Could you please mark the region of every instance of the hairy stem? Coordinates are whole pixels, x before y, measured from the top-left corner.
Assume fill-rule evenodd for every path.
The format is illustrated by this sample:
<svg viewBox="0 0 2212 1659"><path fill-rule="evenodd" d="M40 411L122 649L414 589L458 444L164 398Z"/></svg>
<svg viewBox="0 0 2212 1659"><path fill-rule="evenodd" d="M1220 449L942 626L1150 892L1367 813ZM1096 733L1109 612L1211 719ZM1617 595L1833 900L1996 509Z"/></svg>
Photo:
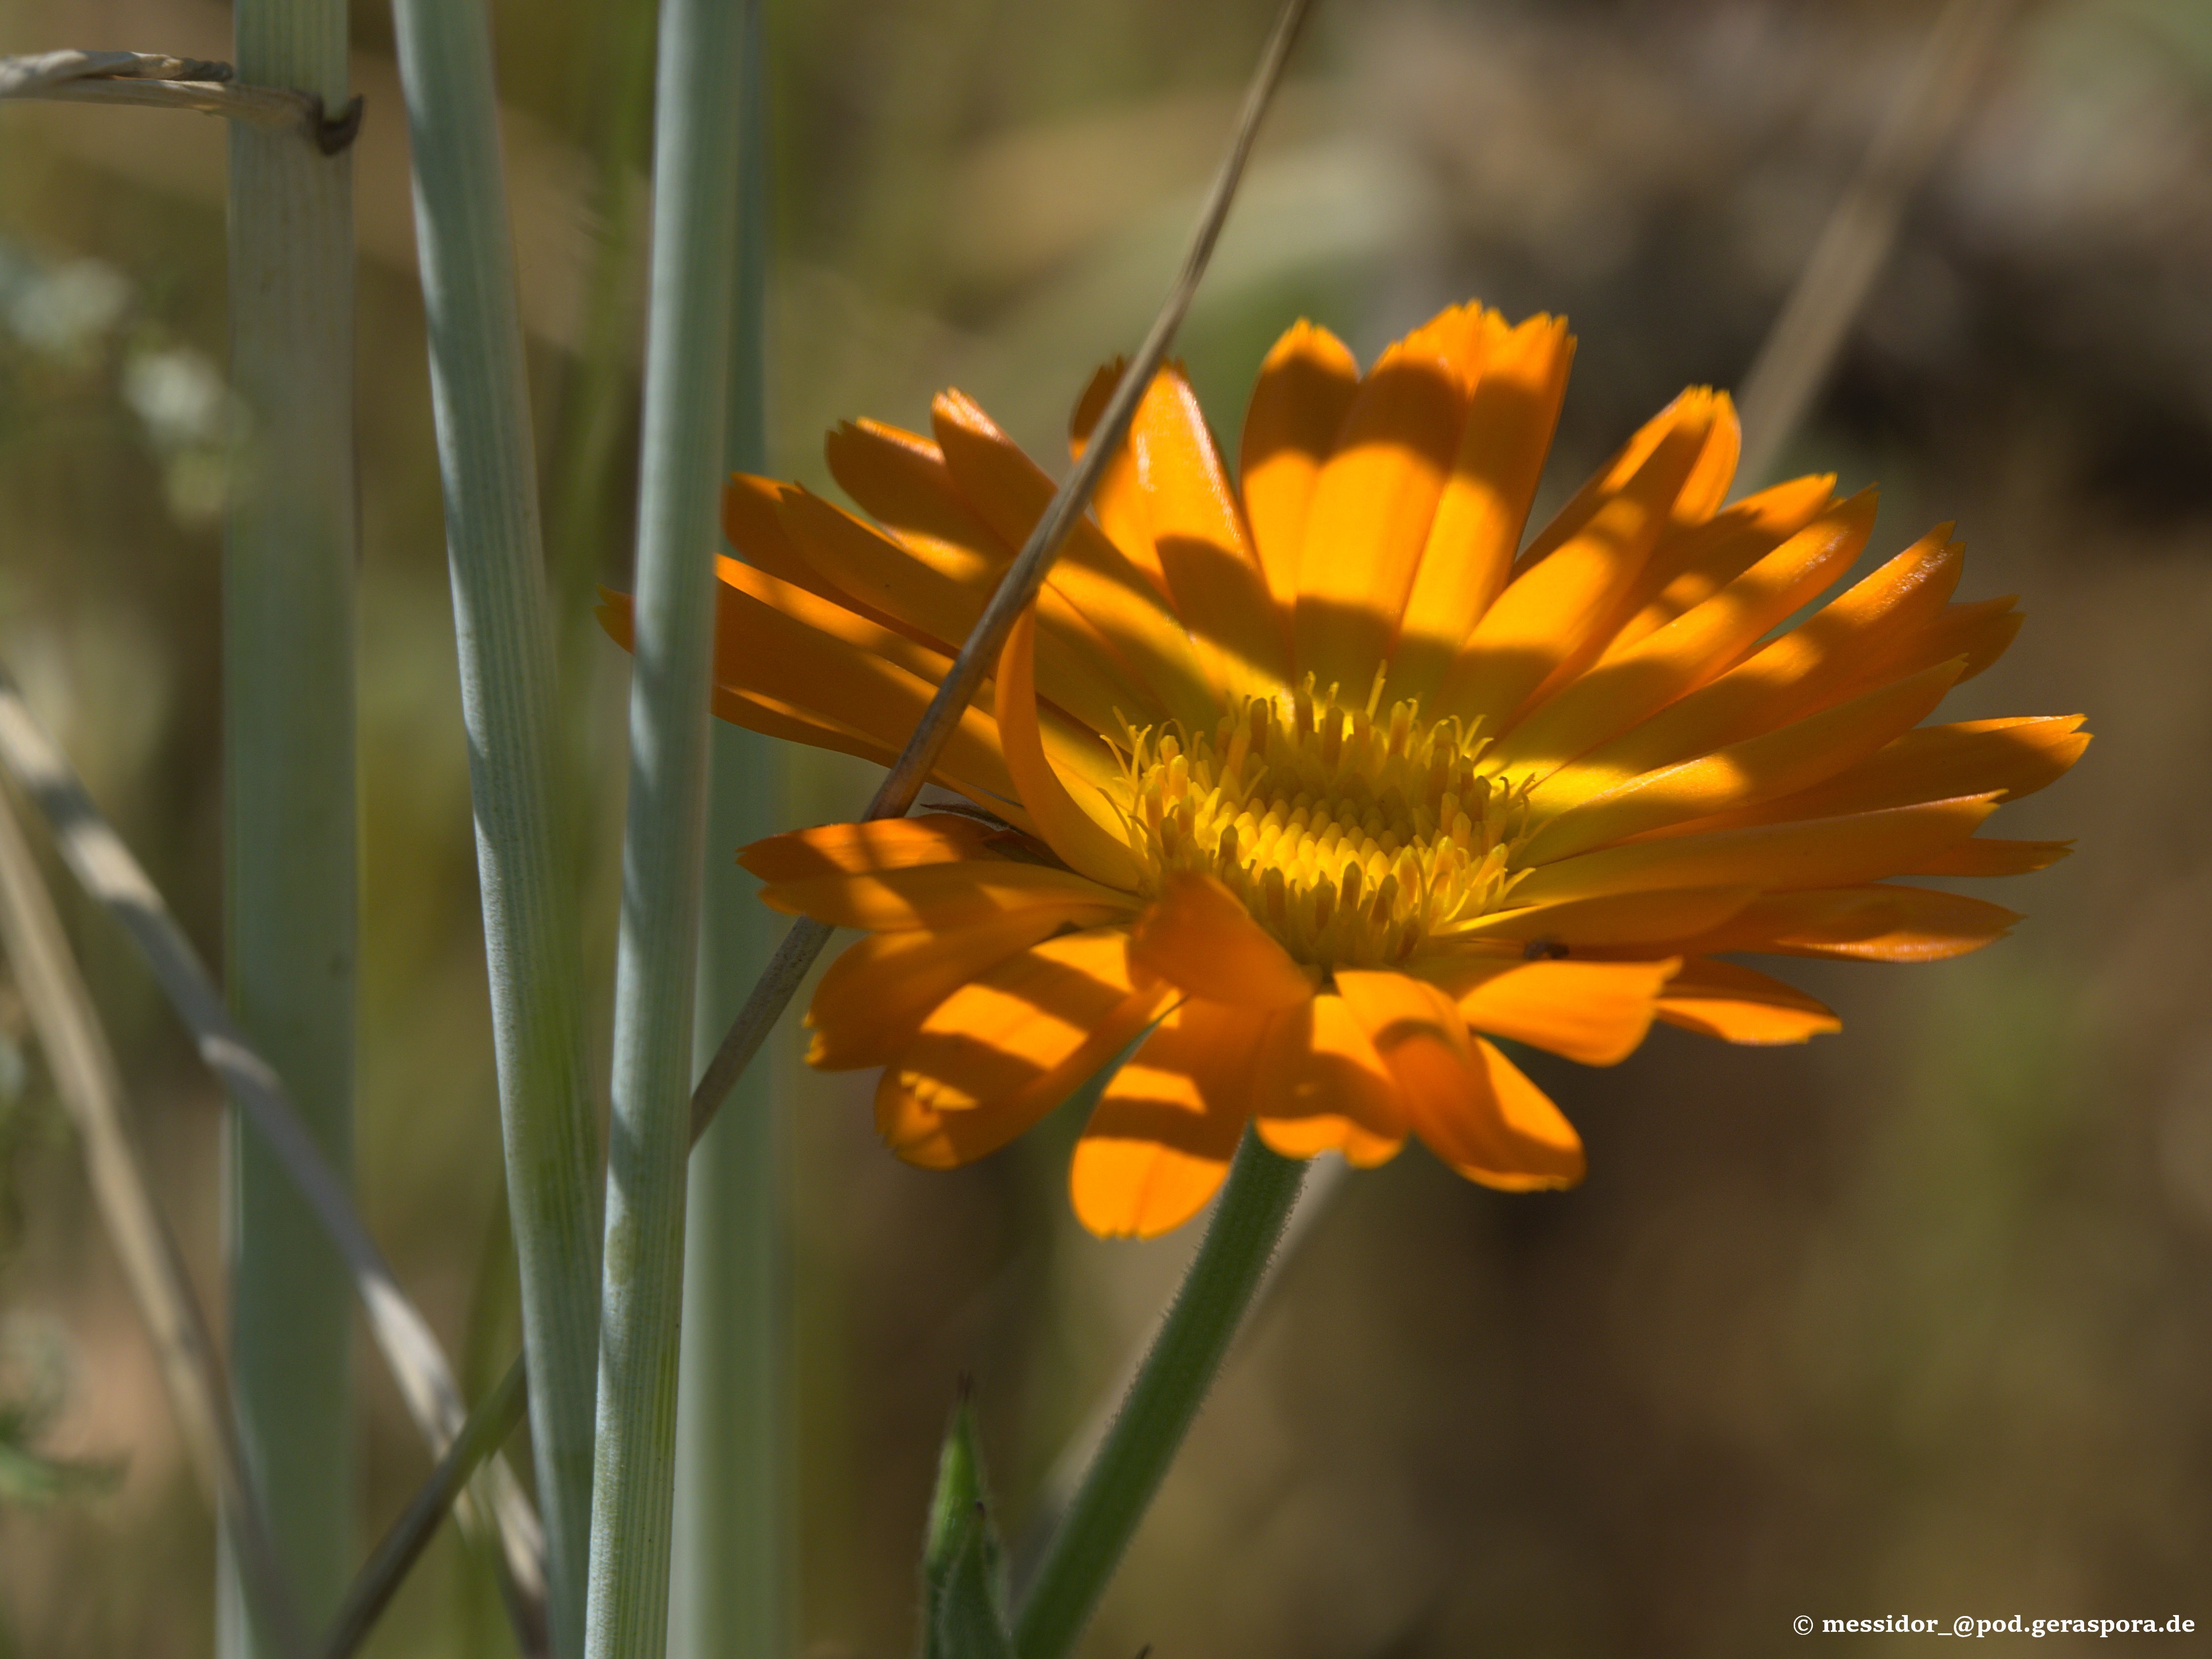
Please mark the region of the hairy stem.
<svg viewBox="0 0 2212 1659"><path fill-rule="evenodd" d="M1205 1400L1290 1218L1309 1164L1271 1152L1248 1128L1203 1241L1109 1433L1091 1462L1017 1613L1015 1642L1021 1659L1061 1659L1073 1650Z"/></svg>

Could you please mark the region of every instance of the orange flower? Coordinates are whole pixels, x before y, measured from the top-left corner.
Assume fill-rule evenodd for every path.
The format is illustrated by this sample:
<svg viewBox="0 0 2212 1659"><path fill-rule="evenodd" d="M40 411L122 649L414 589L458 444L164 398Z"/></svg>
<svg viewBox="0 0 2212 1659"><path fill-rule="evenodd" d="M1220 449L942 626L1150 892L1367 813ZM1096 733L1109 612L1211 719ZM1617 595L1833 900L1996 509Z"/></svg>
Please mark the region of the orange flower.
<svg viewBox="0 0 2212 1659"><path fill-rule="evenodd" d="M1550 316L1514 325L1474 306L1453 308L1389 348L1364 375L1333 336L1301 322L1261 367L1233 481L1182 374L1161 372L1054 574L945 750L935 779L985 810L780 835L742 852L770 906L866 933L826 973L811 1009L815 1065L885 1068L876 1099L881 1133L909 1162L950 1168L1004 1146L1139 1036L1098 1104L1073 1161L1074 1206L1097 1233L1156 1235L1190 1218L1213 1192L1248 1122L1279 1153L1382 1164L1414 1134L1462 1175L1510 1190L1571 1186L1585 1170L1576 1132L1492 1036L1606 1066L1634 1050L1655 1018L1739 1043L1797 1042L1839 1024L1820 1003L1724 952L1923 962L1978 949L2017 919L1993 904L1886 878L2012 874L2042 867L2066 848L1975 835L1999 803L2055 780L2087 744L2077 717L1920 726L1951 686L1994 661L2018 629L2011 599L1952 604L1962 548L1941 527L1776 639L1768 634L1845 574L1870 535L1873 495L1833 500L1831 478L1797 479L1723 507L1739 440L1726 395L1691 389L1637 434L1524 550L1520 542L1564 389L1574 341ZM726 530L750 562L723 561L717 712L755 729L887 762L901 744L1054 485L970 401L950 392L933 404L934 441L864 421L830 434L829 465L873 526L797 487L740 476L726 498ZM1103 370L1076 410L1077 451L1114 383Z"/></svg>

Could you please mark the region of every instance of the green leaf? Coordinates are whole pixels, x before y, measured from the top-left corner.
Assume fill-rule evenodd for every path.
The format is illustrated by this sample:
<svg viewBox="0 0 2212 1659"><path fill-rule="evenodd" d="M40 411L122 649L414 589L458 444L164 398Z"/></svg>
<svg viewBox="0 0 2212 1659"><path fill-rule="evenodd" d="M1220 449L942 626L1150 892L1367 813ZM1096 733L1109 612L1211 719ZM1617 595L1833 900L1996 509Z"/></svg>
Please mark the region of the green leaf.
<svg viewBox="0 0 2212 1659"><path fill-rule="evenodd" d="M963 1544L975 1507L987 1500L984 1468L972 1404L970 1383L963 1377L940 1452L937 1479L930 1504L921 1566L925 1630L933 1629L938 1605Z"/></svg>
<svg viewBox="0 0 2212 1659"><path fill-rule="evenodd" d="M1003 1549L988 1511L986 1477L969 1387L963 1381L940 1454L937 1481L931 1502L922 1560L922 1659L1011 1659L1012 1651L1006 1607Z"/></svg>
<svg viewBox="0 0 2212 1659"><path fill-rule="evenodd" d="M928 1650L932 1659L1014 1659L1015 1655L1000 1566L1000 1550L986 1505L979 1499L959 1533L959 1541L935 1609Z"/></svg>

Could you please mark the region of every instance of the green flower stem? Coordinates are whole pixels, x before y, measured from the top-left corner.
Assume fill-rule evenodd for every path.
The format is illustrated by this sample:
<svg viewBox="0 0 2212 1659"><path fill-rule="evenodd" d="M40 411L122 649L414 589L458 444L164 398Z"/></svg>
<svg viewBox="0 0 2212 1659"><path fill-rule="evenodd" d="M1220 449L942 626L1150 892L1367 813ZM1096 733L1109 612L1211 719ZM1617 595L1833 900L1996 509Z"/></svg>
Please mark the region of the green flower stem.
<svg viewBox="0 0 2212 1659"><path fill-rule="evenodd" d="M301 1115L341 1176L351 1165L357 901L354 667L357 496L354 416L354 260L349 151L326 154L301 131L231 124L228 245L232 384L240 404L223 564L224 851L227 988L233 1012L257 1048L288 1082ZM232 1112L225 1224L232 1296L230 1358L239 1430L271 1534L310 1627L331 1615L347 1583L353 1507L349 1273L276 1158ZM348 102L345 0L239 0L234 14L236 70L242 82L312 92L334 113ZM251 1630L226 1545L219 1607L219 1651L228 1659L270 1652L267 1634Z"/></svg>
<svg viewBox="0 0 2212 1659"><path fill-rule="evenodd" d="M393 9L410 128L417 223L471 776L510 1206L532 1395L532 1437L547 1541L549 1614L556 1654L580 1655L590 1507L599 1273L596 1125L586 1067L573 885L559 847L555 799L555 674L523 343L498 137L489 22L482 0L395 0Z"/></svg>
<svg viewBox="0 0 2212 1659"><path fill-rule="evenodd" d="M586 1659L662 1659L667 1621L695 991L708 770L709 682L715 614L714 565L726 426L738 198L738 100L731 95L743 60L744 9L726 0L665 0L657 56L654 196L629 731L630 760L617 972L612 1097L586 1646Z"/></svg>
<svg viewBox="0 0 2212 1659"><path fill-rule="evenodd" d="M1021 1659L1062 1659L1073 1649L1183 1441L1210 1388L1281 1237L1310 1165L1274 1154L1249 1129L1236 1156L1212 1220L1121 1410L1079 1487L1016 1614L1016 1647Z"/></svg>
<svg viewBox="0 0 2212 1659"><path fill-rule="evenodd" d="M790 1449L784 1140L774 1066L762 1066L741 1082L729 1109L696 1145L690 1168L671 1612L671 1652L683 1659L785 1659L792 1648ZM708 834L694 1040L695 1068L703 1069L774 947L776 919L757 902L755 882L733 862L738 846L787 828L786 744L719 721L713 726ZM765 471L766 280L769 231L760 0L736 0L744 18L743 63L732 93L738 104L739 215L726 457L731 470Z"/></svg>

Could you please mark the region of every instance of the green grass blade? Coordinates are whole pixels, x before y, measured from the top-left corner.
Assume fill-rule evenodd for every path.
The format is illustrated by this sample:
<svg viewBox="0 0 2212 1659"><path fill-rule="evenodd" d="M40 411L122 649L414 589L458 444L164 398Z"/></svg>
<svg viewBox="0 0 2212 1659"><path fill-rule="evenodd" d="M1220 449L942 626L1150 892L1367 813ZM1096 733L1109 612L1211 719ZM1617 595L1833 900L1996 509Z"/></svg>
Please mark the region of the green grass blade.
<svg viewBox="0 0 2212 1659"><path fill-rule="evenodd" d="M671 1589L671 1651L681 1659L784 1659L793 1645L790 1534L797 1517L791 1493L785 1137L774 1067L763 1066L740 1085L730 1109L694 1150L689 1178L675 1522ZM737 847L787 827L785 744L718 721L710 738L712 769L694 1042L694 1064L702 1068L774 946L775 925L732 856ZM760 0L744 0L744 62L733 91L738 104L738 222L726 455L730 470L765 471L765 295L769 230Z"/></svg>
<svg viewBox="0 0 2212 1659"><path fill-rule="evenodd" d="M580 1655L589 1522L599 1288L596 1128L584 1060L576 921L556 812L555 671L521 330L499 143L489 18L481 0L395 0L394 9L415 173L416 203L471 774L512 1222L521 1285L524 1333L535 1402L531 1419L548 1549L550 1613L556 1653Z"/></svg>
<svg viewBox="0 0 2212 1659"><path fill-rule="evenodd" d="M228 994L239 1022L283 1076L325 1155L343 1172L351 1164L357 887L354 679L357 499L354 422L354 280L350 154L327 155L298 131L233 124L230 132L229 270L232 386L241 409L224 547L225 891ZM349 1287L346 1270L276 1160L232 1115L226 1220L232 1297L231 1373L246 1456L305 1620L317 1625L334 1610L347 1583L353 1509ZM346 104L348 33L344 0L239 0L234 14L237 72L245 82L313 92L334 112ZM232 1659L267 1651L246 1618L234 1565L225 1561L219 1617L221 1653Z"/></svg>
<svg viewBox="0 0 2212 1659"><path fill-rule="evenodd" d="M708 714L720 477L724 454L738 211L738 100L730 94L743 59L744 8L712 0L667 0L661 11L657 79L653 225L635 596L629 775L617 970L613 1079L586 1639L588 1659L662 1659L667 1620L695 985L707 799Z"/></svg>

